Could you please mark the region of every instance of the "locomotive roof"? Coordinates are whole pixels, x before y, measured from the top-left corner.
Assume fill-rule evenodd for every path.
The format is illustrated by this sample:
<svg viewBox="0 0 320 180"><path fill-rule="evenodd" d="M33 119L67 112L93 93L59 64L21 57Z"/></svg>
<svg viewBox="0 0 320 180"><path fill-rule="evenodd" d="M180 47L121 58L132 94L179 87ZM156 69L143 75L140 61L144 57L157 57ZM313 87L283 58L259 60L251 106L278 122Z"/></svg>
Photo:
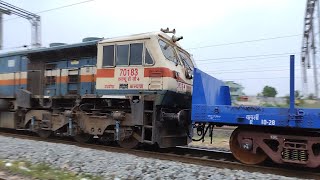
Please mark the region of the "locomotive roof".
<svg viewBox="0 0 320 180"><path fill-rule="evenodd" d="M117 42L122 41L140 39L144 39L149 38L153 36L161 36L169 40L172 38L165 33L161 32L150 32L148 33L144 33L131 35L112 38L102 39L84 42L79 43L62 45L50 47L45 47L34 49L22 50L20 51L8 52L0 54L0 58L10 56L25 55L33 57L38 56L42 56L50 54L57 54L54 52L72 50L88 49L92 50L92 48L96 48L97 43ZM179 46L178 42L176 44Z"/></svg>
<svg viewBox="0 0 320 180"><path fill-rule="evenodd" d="M134 40L145 39L149 38L153 36L161 36L169 40L172 38L165 33L161 32L148 32L149 33L132 34L134 35L123 36L111 38L104 39L99 42L100 45L100 43L117 42L121 41Z"/></svg>
<svg viewBox="0 0 320 180"><path fill-rule="evenodd" d="M57 51L65 49L71 49L85 47L92 46L96 46L96 45L99 40L95 40L93 41L83 42L79 43L62 45L58 46L49 47L45 47L34 49L25 50L10 52L5 53L1 54L0 53L0 57L14 56L19 55L27 55L40 54L52 51Z"/></svg>

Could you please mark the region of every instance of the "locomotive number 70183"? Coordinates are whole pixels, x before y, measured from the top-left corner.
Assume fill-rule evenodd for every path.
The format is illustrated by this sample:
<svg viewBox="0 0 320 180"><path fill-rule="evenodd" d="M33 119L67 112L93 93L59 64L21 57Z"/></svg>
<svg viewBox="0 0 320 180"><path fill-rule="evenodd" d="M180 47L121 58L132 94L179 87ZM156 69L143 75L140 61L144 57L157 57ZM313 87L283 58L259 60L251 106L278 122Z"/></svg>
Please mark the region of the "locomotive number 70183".
<svg viewBox="0 0 320 180"><path fill-rule="evenodd" d="M139 75L139 73L138 68L124 68L120 69L120 76L124 77L122 76L131 77L135 77Z"/></svg>

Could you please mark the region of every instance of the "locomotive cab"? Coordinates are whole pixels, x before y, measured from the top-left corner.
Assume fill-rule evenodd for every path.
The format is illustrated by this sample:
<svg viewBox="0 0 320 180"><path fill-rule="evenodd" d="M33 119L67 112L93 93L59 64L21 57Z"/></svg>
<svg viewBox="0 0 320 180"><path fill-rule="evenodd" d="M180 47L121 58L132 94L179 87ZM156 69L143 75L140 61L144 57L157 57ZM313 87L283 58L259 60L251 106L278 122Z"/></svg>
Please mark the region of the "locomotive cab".
<svg viewBox="0 0 320 180"><path fill-rule="evenodd" d="M122 90L121 93L144 91L170 91L182 93L187 93L191 94L192 88L192 77L194 65L189 54L176 43L165 33L149 33L147 34L133 35L133 36L107 40L99 42L98 46L97 89L101 94L107 94L116 90Z"/></svg>
<svg viewBox="0 0 320 180"><path fill-rule="evenodd" d="M101 97L114 100L119 99L129 99L131 108L132 118L119 122L124 126L138 125L142 129L138 132L141 142L153 144L157 144L161 147L170 147L178 145L186 145L189 141L187 135L190 120L189 111L191 105L192 83L192 76L194 65L188 52L182 49L177 42L175 36L171 37L162 31L155 33L147 33L112 39L107 39L98 43L97 71L96 80L96 91ZM133 131L131 127L129 131Z"/></svg>

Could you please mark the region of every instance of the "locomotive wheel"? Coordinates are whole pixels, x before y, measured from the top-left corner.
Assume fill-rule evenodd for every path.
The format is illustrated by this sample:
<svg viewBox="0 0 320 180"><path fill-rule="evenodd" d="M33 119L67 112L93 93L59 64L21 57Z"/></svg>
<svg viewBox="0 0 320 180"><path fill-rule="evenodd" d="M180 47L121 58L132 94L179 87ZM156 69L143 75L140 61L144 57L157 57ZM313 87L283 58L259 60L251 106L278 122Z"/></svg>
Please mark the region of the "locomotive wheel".
<svg viewBox="0 0 320 180"><path fill-rule="evenodd" d="M139 143L139 142L135 137L131 136L128 138L124 139L120 141L118 141L119 146L123 148L130 149L137 147L137 146Z"/></svg>
<svg viewBox="0 0 320 180"><path fill-rule="evenodd" d="M86 143L90 142L91 138L92 140L92 135L85 133L82 133L78 134L74 136L74 140L75 140L80 143Z"/></svg>
<svg viewBox="0 0 320 180"><path fill-rule="evenodd" d="M259 164L263 162L267 159L267 155L263 152L261 151L257 151L256 154L252 153L241 148L237 139L238 135L241 131L241 129L237 128L238 129L234 130L230 138L229 145L230 145L230 149L234 157L241 162L245 164L251 164L249 165Z"/></svg>
<svg viewBox="0 0 320 180"><path fill-rule="evenodd" d="M52 131L50 130L40 130L36 133L40 136L39 137L43 138L47 138L50 137L51 133L52 135Z"/></svg>

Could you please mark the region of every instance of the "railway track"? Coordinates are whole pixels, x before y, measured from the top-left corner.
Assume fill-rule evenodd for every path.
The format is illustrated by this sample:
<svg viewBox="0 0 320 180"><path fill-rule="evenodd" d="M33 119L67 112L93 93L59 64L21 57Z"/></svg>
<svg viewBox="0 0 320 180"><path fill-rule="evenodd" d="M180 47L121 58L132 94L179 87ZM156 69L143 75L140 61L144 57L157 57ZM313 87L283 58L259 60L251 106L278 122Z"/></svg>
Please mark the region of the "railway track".
<svg viewBox="0 0 320 180"><path fill-rule="evenodd" d="M98 144L84 144L73 141L69 139L49 138L45 139L35 136L28 135L22 134L18 134L11 132L1 132L0 130L0 135L3 136L25 139L41 141L47 142L64 144L87 148L112 152L120 153L124 153L134 155L141 157L158 159L163 160L167 160L180 162L198 165L209 166L220 168L224 168L237 170L241 170L251 172L258 172L266 174L272 174L290 177L302 178L311 179L320 179L320 173L316 172L316 169L300 168L295 167L291 166L282 166L278 165L268 162L262 165L247 165L237 162L230 152L223 151L219 151L212 149L207 149L184 147L179 147L164 149L159 149L155 150L154 148L134 149L127 149L111 146L105 146Z"/></svg>

